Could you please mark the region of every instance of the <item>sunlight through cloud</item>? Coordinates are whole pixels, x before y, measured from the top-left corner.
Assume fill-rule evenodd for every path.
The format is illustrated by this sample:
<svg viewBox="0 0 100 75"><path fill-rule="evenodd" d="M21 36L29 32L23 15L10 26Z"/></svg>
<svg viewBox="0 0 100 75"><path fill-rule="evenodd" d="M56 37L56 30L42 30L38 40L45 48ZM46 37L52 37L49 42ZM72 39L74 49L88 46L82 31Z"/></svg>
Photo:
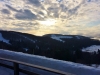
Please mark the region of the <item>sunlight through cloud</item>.
<svg viewBox="0 0 100 75"><path fill-rule="evenodd" d="M47 19L43 21L39 21L40 24L48 26L55 25L56 21L55 19Z"/></svg>
<svg viewBox="0 0 100 75"><path fill-rule="evenodd" d="M99 32L100 32L100 28L96 25L100 25L100 0L16 0L18 1L12 0L0 0L0 29L10 30L24 32L33 34L38 35L38 34L42 35L51 33L60 34L79 35L83 35L95 37L95 38L100 37ZM56 31L58 32L53 32ZM92 27L92 31L91 29ZM94 32L95 30L95 34ZM92 33L94 34L91 34Z"/></svg>

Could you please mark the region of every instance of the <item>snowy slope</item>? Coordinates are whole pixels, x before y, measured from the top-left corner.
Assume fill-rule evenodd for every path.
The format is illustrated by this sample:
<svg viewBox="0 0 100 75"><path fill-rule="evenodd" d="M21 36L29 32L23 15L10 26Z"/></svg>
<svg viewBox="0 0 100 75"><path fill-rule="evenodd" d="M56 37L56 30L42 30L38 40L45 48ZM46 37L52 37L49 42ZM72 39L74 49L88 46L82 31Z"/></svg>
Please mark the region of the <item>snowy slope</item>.
<svg viewBox="0 0 100 75"><path fill-rule="evenodd" d="M82 49L83 52L95 52L93 51L97 52L99 48L100 51L100 45L92 45L92 46L85 48Z"/></svg>
<svg viewBox="0 0 100 75"><path fill-rule="evenodd" d="M76 36L77 39L82 39L78 36Z"/></svg>
<svg viewBox="0 0 100 75"><path fill-rule="evenodd" d="M73 37L70 36L56 36L56 35L51 35L51 38L62 42L66 42L62 40L64 38L70 39L73 38ZM61 39L62 38L62 39Z"/></svg>
<svg viewBox="0 0 100 75"><path fill-rule="evenodd" d="M23 35L17 33L13 33L19 36L23 37L28 40L34 43L37 41L35 40L33 40Z"/></svg>
<svg viewBox="0 0 100 75"><path fill-rule="evenodd" d="M16 60L25 62L33 64L42 66L55 69L62 71L63 71L77 75L100 75L100 69L97 69L93 67L87 66L86 66L82 64L75 63L66 61L57 60L50 58L48 58L41 56L32 55L18 52L14 52L6 50L0 50L0 57L3 57ZM27 67L26 69L30 70L28 69L31 69ZM48 74L44 74L42 75L46 75ZM51 75L53 74L49 74L47 75ZM25 68L24 66L23 68ZM43 71L42 73L44 73Z"/></svg>
<svg viewBox="0 0 100 75"><path fill-rule="evenodd" d="M8 44L9 44L9 40L7 40L3 38L1 32L0 35L0 41L2 41Z"/></svg>

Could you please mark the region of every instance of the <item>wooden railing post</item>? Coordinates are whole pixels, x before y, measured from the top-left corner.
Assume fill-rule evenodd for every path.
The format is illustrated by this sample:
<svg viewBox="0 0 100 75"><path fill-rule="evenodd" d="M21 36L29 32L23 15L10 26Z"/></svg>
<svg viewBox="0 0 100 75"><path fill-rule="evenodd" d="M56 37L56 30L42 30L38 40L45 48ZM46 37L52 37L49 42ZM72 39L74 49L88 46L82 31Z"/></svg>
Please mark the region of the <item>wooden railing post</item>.
<svg viewBox="0 0 100 75"><path fill-rule="evenodd" d="M14 75L19 75L19 64L14 62L13 65L14 63Z"/></svg>

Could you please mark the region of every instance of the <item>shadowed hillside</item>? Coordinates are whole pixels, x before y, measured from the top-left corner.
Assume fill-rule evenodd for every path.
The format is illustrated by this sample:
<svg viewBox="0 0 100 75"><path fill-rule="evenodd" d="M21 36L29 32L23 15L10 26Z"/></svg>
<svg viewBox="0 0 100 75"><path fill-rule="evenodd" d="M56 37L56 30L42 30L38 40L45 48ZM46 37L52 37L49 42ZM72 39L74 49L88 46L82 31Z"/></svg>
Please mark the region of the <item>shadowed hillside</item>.
<svg viewBox="0 0 100 75"><path fill-rule="evenodd" d="M84 48L88 47L92 45L100 45L100 41L99 40L95 40L88 37L77 35L69 35L53 34L49 34L42 36L37 36L25 33L16 32L12 31L2 31L1 29L0 34L1 34L0 39L1 37L0 42L0 48L3 49L8 49L14 51L22 52L32 54L44 56L51 57L57 59L71 61L85 63L87 64L89 62L86 62L87 58L83 56L89 55L90 53L89 54L85 52L82 52L82 48Z"/></svg>

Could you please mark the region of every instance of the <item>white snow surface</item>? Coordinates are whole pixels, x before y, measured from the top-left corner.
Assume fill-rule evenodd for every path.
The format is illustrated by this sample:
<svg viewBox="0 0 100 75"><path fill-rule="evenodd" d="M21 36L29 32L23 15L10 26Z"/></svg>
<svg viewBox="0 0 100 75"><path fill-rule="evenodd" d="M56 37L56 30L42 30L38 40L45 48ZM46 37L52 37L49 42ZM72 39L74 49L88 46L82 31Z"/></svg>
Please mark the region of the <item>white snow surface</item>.
<svg viewBox="0 0 100 75"><path fill-rule="evenodd" d="M0 34L0 41L2 41L8 44L11 44L8 42L10 41L3 38L1 32Z"/></svg>
<svg viewBox="0 0 100 75"><path fill-rule="evenodd" d="M78 36L76 36L77 39L82 39Z"/></svg>
<svg viewBox="0 0 100 75"><path fill-rule="evenodd" d="M92 45L92 46L85 48L82 49L83 52L95 52L93 51L97 52L99 48L100 51L100 45Z"/></svg>
<svg viewBox="0 0 100 75"><path fill-rule="evenodd" d="M82 64L70 62L66 61L58 60L50 58L49 58L42 56L32 55L19 52L15 52L7 50L4 50L0 49L0 57L11 59L20 61L28 63L42 66L55 69L66 72L71 73L71 74L68 74L70 75L72 74L77 75L100 75L100 69L94 68L95 67L86 66ZM41 71L35 70L34 68L35 72L38 72L39 74L39 71L41 75L54 75L56 74L51 74ZM34 71L33 70L27 67L26 68L26 69L30 70ZM24 67L21 67L25 69L25 65ZM2 62L1 60L0 62Z"/></svg>
<svg viewBox="0 0 100 75"><path fill-rule="evenodd" d="M96 64L93 64L90 66L100 69L100 65Z"/></svg>
<svg viewBox="0 0 100 75"><path fill-rule="evenodd" d="M56 36L56 35L51 35L51 38L62 42L66 42L62 40L64 38L70 39L73 38L73 37L70 36ZM61 39L62 38L62 39Z"/></svg>

